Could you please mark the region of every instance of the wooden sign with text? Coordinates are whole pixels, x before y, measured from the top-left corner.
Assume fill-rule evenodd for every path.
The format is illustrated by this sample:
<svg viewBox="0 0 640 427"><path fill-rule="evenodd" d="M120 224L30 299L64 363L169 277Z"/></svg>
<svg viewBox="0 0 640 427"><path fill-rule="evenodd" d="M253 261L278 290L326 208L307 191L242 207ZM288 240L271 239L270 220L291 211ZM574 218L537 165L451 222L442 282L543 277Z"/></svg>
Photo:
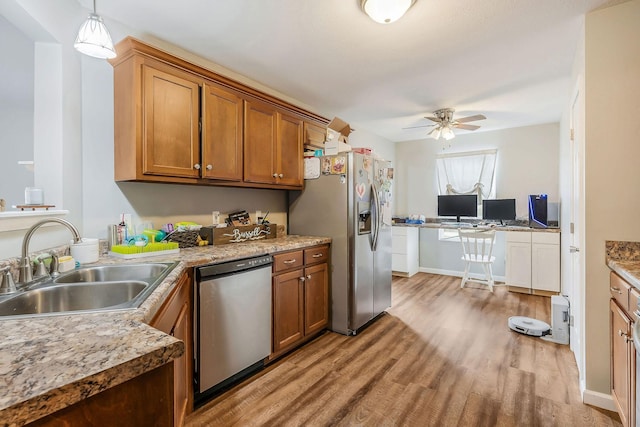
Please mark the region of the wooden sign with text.
<svg viewBox="0 0 640 427"><path fill-rule="evenodd" d="M277 228L276 224L268 223L270 224L257 224L242 226L237 226L214 229L214 235L213 244L216 245L245 242L250 241L256 241L274 238L276 237Z"/></svg>

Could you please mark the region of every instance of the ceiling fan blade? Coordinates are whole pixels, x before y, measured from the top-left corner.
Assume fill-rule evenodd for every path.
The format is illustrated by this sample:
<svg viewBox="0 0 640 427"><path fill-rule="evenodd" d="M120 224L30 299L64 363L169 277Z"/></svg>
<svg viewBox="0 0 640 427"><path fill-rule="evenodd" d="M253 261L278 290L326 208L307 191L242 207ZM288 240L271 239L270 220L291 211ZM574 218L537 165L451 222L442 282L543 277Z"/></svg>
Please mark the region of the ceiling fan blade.
<svg viewBox="0 0 640 427"><path fill-rule="evenodd" d="M436 126L435 124L430 124L426 125L422 125L418 126L406 127L402 128L403 130L419 128L429 127Z"/></svg>
<svg viewBox="0 0 640 427"><path fill-rule="evenodd" d="M430 117L427 116L423 117L434 122L439 123L442 121L442 120L436 117Z"/></svg>
<svg viewBox="0 0 640 427"><path fill-rule="evenodd" d="M480 114L477 115L475 115L458 119L454 120L457 121L459 123L466 123L471 121L482 120L486 119L486 118L484 115Z"/></svg>
<svg viewBox="0 0 640 427"><path fill-rule="evenodd" d="M435 128L428 133L427 136L431 136L433 134L440 129L437 127Z"/></svg>
<svg viewBox="0 0 640 427"><path fill-rule="evenodd" d="M459 124L452 125L458 129L471 130L475 130L481 127L477 125Z"/></svg>

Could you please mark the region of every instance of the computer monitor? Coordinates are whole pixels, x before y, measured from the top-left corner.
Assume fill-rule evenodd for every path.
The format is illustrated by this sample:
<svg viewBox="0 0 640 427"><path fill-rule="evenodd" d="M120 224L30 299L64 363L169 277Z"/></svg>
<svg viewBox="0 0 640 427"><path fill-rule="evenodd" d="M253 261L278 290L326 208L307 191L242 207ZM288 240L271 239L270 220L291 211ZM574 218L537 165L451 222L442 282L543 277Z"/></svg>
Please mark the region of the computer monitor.
<svg viewBox="0 0 640 427"><path fill-rule="evenodd" d="M438 216L455 216L457 222L460 222L460 217L477 217L477 195L438 195Z"/></svg>
<svg viewBox="0 0 640 427"><path fill-rule="evenodd" d="M502 225L505 220L516 220L516 199L488 199L483 201L483 219L488 220L499 220Z"/></svg>

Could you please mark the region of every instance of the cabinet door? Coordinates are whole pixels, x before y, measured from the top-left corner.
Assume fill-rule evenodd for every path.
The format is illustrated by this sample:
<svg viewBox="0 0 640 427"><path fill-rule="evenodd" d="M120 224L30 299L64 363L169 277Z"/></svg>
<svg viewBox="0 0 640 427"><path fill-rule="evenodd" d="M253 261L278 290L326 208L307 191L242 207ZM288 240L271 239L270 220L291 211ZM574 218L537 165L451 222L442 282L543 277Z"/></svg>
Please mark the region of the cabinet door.
<svg viewBox="0 0 640 427"><path fill-rule="evenodd" d="M211 83L205 83L203 101L202 164L202 177L206 178L233 181L241 181L243 166L242 140L243 122L243 100L233 92L221 88Z"/></svg>
<svg viewBox="0 0 640 427"><path fill-rule="evenodd" d="M304 136L303 141L304 145L309 147L309 149L323 149L326 136L326 128L319 125L307 122L304 122Z"/></svg>
<svg viewBox="0 0 640 427"><path fill-rule="evenodd" d="M323 329L328 325L328 270L327 263L320 264L305 268L304 295L305 300L304 309L304 334L308 335Z"/></svg>
<svg viewBox="0 0 640 427"><path fill-rule="evenodd" d="M509 286L513 286L525 288L531 288L531 242L511 242L507 241L506 246L506 284Z"/></svg>
<svg viewBox="0 0 640 427"><path fill-rule="evenodd" d="M295 117L278 113L278 134L276 147L277 169L277 183L281 185L296 186L303 186L303 144L302 140L303 130L303 121Z"/></svg>
<svg viewBox="0 0 640 427"><path fill-rule="evenodd" d="M295 343L303 338L304 334L303 314L304 304L303 294L304 294L303 270L301 269L278 275L273 277L273 349L274 353L287 347Z"/></svg>
<svg viewBox="0 0 640 427"><path fill-rule="evenodd" d="M532 243L531 288L538 290L542 290L556 292L560 292L560 256L559 245L551 244L544 244Z"/></svg>
<svg viewBox="0 0 640 427"><path fill-rule="evenodd" d="M185 273L179 280L175 289L151 322L152 326L183 341L185 348L184 355L174 360L174 419L175 425L182 425L185 417L191 410L192 382L192 354L193 350L191 312L192 276Z"/></svg>
<svg viewBox="0 0 640 427"><path fill-rule="evenodd" d="M256 101L245 101L244 106L244 180L248 182L263 183L275 183L276 179L276 151L275 149L277 137L277 114L274 108L266 104Z"/></svg>
<svg viewBox="0 0 640 427"><path fill-rule="evenodd" d="M631 400L632 392L635 388L635 361L633 344L630 340L631 336L631 322L621 308L616 304L614 300L610 300L611 350L611 373L612 395L615 404L621 419L623 426L632 426L631 422L633 417L632 411L635 411L635 407Z"/></svg>
<svg viewBox="0 0 640 427"><path fill-rule="evenodd" d="M143 169L143 174L162 175L180 177L199 177L200 153L199 114L199 85L195 79L189 80L186 74L172 73L154 68L143 64L143 79L144 83L143 98L143 139L142 143Z"/></svg>

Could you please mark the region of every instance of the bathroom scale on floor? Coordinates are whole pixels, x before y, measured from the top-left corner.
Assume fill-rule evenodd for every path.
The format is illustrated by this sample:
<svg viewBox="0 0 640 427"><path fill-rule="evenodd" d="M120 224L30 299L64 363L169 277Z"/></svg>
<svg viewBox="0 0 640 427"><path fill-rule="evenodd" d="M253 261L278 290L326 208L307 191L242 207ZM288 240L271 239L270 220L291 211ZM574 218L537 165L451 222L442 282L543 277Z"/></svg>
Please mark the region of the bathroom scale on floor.
<svg viewBox="0 0 640 427"><path fill-rule="evenodd" d="M508 318L508 324L509 328L515 331L523 334L528 335L539 337L549 335L551 329L550 325L545 322L535 319L527 317L519 316L513 316Z"/></svg>

